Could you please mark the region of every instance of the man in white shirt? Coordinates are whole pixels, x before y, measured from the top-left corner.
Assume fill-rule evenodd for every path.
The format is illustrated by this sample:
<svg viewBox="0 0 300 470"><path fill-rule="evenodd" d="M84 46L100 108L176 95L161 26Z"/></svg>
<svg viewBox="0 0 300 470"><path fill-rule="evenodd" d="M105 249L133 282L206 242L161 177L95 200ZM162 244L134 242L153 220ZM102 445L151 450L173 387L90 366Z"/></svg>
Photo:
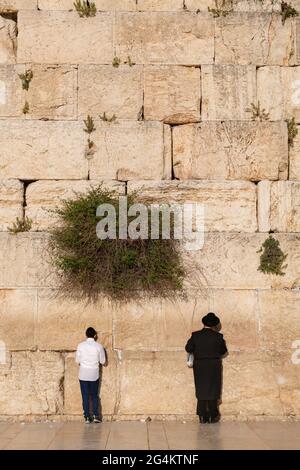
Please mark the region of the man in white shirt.
<svg viewBox="0 0 300 470"><path fill-rule="evenodd" d="M96 342L97 338L97 332L90 326L86 331L86 335L87 339L78 345L76 353L76 362L80 365L79 370L79 379L82 397L82 400L85 423L88 424L92 422L96 423L100 423L99 410L99 399L98 395L99 391L99 364L103 365L106 361L105 351L102 345ZM92 402L93 414L93 418L91 418L90 409L90 398Z"/></svg>

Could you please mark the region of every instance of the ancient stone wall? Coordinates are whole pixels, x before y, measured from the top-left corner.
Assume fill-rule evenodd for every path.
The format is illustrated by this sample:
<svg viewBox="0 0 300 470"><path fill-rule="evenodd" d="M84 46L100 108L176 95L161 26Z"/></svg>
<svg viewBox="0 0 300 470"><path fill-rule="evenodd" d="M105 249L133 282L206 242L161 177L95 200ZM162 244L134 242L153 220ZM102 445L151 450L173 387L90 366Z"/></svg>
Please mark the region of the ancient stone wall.
<svg viewBox="0 0 300 470"><path fill-rule="evenodd" d="M86 327L92 325L100 332L100 341L107 347L109 364L102 371L102 405L104 416L116 419L134 419L143 417L188 418L196 414L192 371L186 367L185 343L191 332L199 328L201 316L211 310L220 315L230 354L224 362L224 386L222 412L225 417L246 418L300 416L300 366L291 362L292 344L300 336L300 133L295 137L293 146L288 145L287 119L295 118L296 125L300 126L299 82L300 78L300 17L288 18L283 24L278 0L226 0L227 15L214 16L207 8L215 8L215 0L95 0L98 11L94 18L80 18L73 8L73 0L0 0L0 340L6 345L6 362L0 365L0 417L28 418L56 416L75 417L82 414L74 353ZM53 222L47 212L75 190L83 190L100 181L122 194L133 190L159 201L194 201L205 205L205 242L203 250L184 254L197 260L201 270L201 289L195 289L191 271L186 279L187 299L134 302L120 305L104 300L95 305L57 298L57 279L46 261L47 231ZM270 230L274 231L284 252L288 254L286 276L265 275L258 271L259 257L258 251ZM95 119L94 154L88 155L83 121L89 113ZM30 232L11 235L7 230L17 218L27 216L34 221ZM253 120L250 110L252 103L269 113L269 120ZM34 74L28 90L23 90L19 75L30 69ZM102 122L99 117L105 112L110 117L116 114L117 122ZM292 0L292 5L300 11L300 0ZM121 60L118 68L112 65L115 57Z"/></svg>

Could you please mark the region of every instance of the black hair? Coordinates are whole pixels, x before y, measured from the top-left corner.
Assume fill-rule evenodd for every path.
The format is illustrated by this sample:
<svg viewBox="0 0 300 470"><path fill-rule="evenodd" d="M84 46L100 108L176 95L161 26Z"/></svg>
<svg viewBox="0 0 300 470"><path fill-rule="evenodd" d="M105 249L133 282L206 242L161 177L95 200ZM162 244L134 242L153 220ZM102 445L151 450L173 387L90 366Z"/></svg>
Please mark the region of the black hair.
<svg viewBox="0 0 300 470"><path fill-rule="evenodd" d="M89 338L94 338L97 334L96 330L94 328L90 327L88 329L87 327L86 333L86 337Z"/></svg>

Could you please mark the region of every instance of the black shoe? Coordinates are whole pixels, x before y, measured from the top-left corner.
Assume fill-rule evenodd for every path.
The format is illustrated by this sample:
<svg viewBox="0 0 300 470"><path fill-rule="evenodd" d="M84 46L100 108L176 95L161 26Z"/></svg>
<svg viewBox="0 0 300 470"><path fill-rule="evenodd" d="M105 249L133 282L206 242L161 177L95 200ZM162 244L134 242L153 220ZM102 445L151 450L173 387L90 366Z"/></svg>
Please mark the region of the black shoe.
<svg viewBox="0 0 300 470"><path fill-rule="evenodd" d="M96 423L101 423L101 421L99 417L98 416L94 416L93 418L93 422Z"/></svg>
<svg viewBox="0 0 300 470"><path fill-rule="evenodd" d="M206 417L200 416L199 415L199 420L201 424L204 424L209 422L209 421Z"/></svg>
<svg viewBox="0 0 300 470"><path fill-rule="evenodd" d="M84 417L85 421L85 424L91 424L92 421L90 417Z"/></svg>
<svg viewBox="0 0 300 470"><path fill-rule="evenodd" d="M212 423L218 423L220 420L220 416L221 418L220 414L214 417L210 417L209 422Z"/></svg>

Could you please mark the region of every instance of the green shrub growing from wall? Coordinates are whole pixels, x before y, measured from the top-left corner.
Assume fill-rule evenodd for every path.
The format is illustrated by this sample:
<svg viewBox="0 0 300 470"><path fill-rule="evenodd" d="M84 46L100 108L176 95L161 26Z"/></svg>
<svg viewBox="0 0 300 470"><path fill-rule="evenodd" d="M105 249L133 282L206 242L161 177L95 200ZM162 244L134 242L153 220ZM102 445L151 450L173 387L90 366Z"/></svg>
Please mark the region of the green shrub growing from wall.
<svg viewBox="0 0 300 470"><path fill-rule="evenodd" d="M258 252L262 253L260 257L260 264L258 270L266 274L284 275L286 274L282 271L288 266L283 264L287 257L287 254L283 253L280 247L279 241L275 239L271 234L264 242L261 248Z"/></svg>
<svg viewBox="0 0 300 470"><path fill-rule="evenodd" d="M112 204L116 212L116 234L119 229L119 199L116 193L105 190L101 185L95 189L91 189L86 193L75 193L72 199L62 201L61 205L53 211L59 221L51 232L49 248L52 262L57 269L61 282L61 293L96 301L101 296L107 296L114 299L128 300L132 298L149 296L162 297L169 297L182 290L184 271L178 247L178 242L173 238L166 240L139 239L135 240L128 238L124 240L120 238L101 240L96 235L96 227L101 218L96 216L96 208L102 204ZM128 207L137 202L136 195L129 195L127 201ZM128 218L128 223L136 217Z"/></svg>

